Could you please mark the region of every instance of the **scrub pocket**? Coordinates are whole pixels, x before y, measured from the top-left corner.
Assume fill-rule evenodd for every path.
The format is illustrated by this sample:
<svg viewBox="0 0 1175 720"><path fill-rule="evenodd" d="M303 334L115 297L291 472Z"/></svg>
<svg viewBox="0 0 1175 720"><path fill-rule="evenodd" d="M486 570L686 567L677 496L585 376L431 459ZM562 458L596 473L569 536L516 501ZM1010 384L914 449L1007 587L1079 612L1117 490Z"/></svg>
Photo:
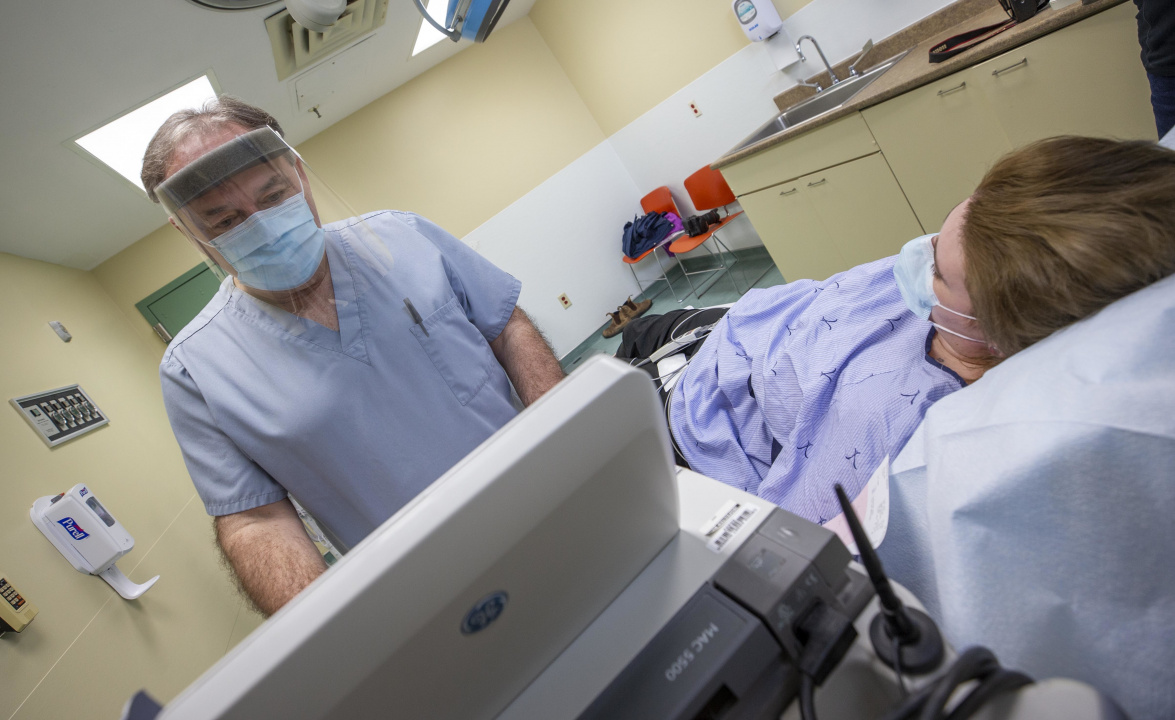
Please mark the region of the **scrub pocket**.
<svg viewBox="0 0 1175 720"><path fill-rule="evenodd" d="M411 331L461 404L466 405L489 380L491 363L496 361L488 344L477 328L467 318L455 297L422 321L427 333L418 325L412 325Z"/></svg>

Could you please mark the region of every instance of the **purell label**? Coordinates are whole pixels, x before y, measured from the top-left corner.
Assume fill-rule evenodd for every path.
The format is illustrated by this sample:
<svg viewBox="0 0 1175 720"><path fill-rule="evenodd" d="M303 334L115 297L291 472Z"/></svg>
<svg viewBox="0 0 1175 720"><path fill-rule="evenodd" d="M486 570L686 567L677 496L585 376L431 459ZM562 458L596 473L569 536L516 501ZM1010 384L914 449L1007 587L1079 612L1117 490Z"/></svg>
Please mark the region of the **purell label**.
<svg viewBox="0 0 1175 720"><path fill-rule="evenodd" d="M74 520L72 517L66 517L56 521L61 525L69 532L73 539L79 541L89 536Z"/></svg>

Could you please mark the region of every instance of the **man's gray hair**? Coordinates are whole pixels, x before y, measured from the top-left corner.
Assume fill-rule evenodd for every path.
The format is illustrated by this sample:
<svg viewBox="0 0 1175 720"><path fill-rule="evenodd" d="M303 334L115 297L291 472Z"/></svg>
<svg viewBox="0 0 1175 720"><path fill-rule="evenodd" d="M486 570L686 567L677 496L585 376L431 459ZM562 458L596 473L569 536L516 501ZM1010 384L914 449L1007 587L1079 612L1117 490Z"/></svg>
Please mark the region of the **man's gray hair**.
<svg viewBox="0 0 1175 720"><path fill-rule="evenodd" d="M277 120L270 114L237 98L227 95L207 101L201 108L181 110L170 116L159 128L147 146L144 156L141 177L148 196L153 202L160 202L154 190L164 181L167 167L177 147L183 139L194 133L204 134L224 125L239 125L250 131L268 126L280 135L284 134Z"/></svg>

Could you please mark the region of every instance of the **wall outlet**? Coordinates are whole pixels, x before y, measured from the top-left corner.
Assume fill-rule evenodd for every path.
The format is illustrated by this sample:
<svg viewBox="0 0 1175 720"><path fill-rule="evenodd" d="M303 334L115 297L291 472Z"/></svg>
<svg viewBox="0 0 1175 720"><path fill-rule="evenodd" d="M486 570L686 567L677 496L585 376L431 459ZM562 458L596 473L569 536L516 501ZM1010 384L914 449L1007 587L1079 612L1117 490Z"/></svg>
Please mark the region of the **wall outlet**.
<svg viewBox="0 0 1175 720"><path fill-rule="evenodd" d="M702 113L697 103L692 101L691 101L689 105L690 108L694 117L701 117Z"/></svg>
<svg viewBox="0 0 1175 720"><path fill-rule="evenodd" d="M558 296L558 300L564 309L570 308L572 304L567 294L562 294Z"/></svg>

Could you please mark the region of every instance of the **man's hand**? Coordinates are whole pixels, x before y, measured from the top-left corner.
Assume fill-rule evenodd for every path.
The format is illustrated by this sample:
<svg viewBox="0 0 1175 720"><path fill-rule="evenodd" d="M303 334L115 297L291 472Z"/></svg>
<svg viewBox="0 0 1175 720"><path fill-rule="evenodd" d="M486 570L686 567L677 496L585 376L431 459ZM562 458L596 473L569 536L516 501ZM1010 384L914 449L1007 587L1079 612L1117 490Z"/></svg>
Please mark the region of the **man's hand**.
<svg viewBox="0 0 1175 720"><path fill-rule="evenodd" d="M217 541L246 593L260 611L269 617L326 570L325 561L306 533L304 527L291 502L284 499L277 502L241 512L215 518Z"/></svg>
<svg viewBox="0 0 1175 720"><path fill-rule="evenodd" d="M544 338L521 309L516 306L507 324L499 336L490 343L490 347L507 374L524 405L528 406L563 378L564 374L558 360Z"/></svg>

